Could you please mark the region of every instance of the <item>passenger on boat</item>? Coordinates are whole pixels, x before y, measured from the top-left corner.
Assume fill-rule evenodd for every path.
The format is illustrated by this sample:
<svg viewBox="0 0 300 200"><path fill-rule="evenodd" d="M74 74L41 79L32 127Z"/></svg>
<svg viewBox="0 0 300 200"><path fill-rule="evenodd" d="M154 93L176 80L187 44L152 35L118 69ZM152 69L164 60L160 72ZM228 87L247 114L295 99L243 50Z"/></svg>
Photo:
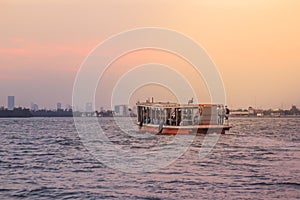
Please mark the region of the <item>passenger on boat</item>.
<svg viewBox="0 0 300 200"><path fill-rule="evenodd" d="M228 124L228 122L230 111L226 105L225 107L225 123Z"/></svg>
<svg viewBox="0 0 300 200"><path fill-rule="evenodd" d="M225 116L227 120L229 117L230 111L227 106L225 106L226 114L225 112L226 115Z"/></svg>
<svg viewBox="0 0 300 200"><path fill-rule="evenodd" d="M224 124L225 110L223 106L219 105L217 108L218 116L218 123L219 125L223 125Z"/></svg>
<svg viewBox="0 0 300 200"><path fill-rule="evenodd" d="M179 126L183 126L183 121L180 121L179 124Z"/></svg>
<svg viewBox="0 0 300 200"><path fill-rule="evenodd" d="M144 123L148 124L149 123L151 122L150 117L144 117Z"/></svg>
<svg viewBox="0 0 300 200"><path fill-rule="evenodd" d="M175 126L176 124L176 120L175 116L172 115L171 118L171 125Z"/></svg>
<svg viewBox="0 0 300 200"><path fill-rule="evenodd" d="M222 123L221 122L221 107L219 104L217 107L218 120L218 124Z"/></svg>
<svg viewBox="0 0 300 200"><path fill-rule="evenodd" d="M196 116L194 116L193 123L193 125L198 125L199 123L199 118L196 114Z"/></svg>

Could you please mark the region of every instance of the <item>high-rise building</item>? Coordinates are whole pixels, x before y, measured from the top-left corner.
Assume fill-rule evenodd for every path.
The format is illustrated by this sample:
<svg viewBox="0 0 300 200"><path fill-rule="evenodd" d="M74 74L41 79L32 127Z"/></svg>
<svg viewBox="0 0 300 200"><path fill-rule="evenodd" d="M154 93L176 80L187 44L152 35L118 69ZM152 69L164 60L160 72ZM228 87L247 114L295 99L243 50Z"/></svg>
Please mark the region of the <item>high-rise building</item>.
<svg viewBox="0 0 300 200"><path fill-rule="evenodd" d="M137 114L137 107L135 106L133 106L132 111L133 114Z"/></svg>
<svg viewBox="0 0 300 200"><path fill-rule="evenodd" d="M129 110L128 105L115 105L114 110L116 116L120 116L124 117L129 116Z"/></svg>
<svg viewBox="0 0 300 200"><path fill-rule="evenodd" d="M86 106L85 111L88 112L93 112L93 103L89 102L85 104L87 105Z"/></svg>
<svg viewBox="0 0 300 200"><path fill-rule="evenodd" d="M100 112L104 112L104 107L101 106L100 108Z"/></svg>
<svg viewBox="0 0 300 200"><path fill-rule="evenodd" d="M67 103L66 108L67 110L71 110L72 108L72 106L68 104Z"/></svg>
<svg viewBox="0 0 300 200"><path fill-rule="evenodd" d="M61 110L62 108L61 104L62 106L62 104L58 102L57 105L57 110Z"/></svg>
<svg viewBox="0 0 300 200"><path fill-rule="evenodd" d="M7 105L8 109L9 110L14 110L15 104L15 100L14 96L8 96L8 107Z"/></svg>
<svg viewBox="0 0 300 200"><path fill-rule="evenodd" d="M34 103L31 103L31 110L33 111L37 111L38 109L38 105Z"/></svg>

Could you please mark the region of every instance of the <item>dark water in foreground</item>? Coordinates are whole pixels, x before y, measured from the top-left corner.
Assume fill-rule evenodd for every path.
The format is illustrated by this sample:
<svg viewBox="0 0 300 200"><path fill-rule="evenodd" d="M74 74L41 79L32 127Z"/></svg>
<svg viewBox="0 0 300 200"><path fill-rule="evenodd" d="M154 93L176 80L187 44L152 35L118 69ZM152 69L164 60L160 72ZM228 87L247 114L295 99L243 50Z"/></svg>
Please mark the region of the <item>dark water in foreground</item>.
<svg viewBox="0 0 300 200"><path fill-rule="evenodd" d="M76 132L72 118L33 118L29 119L0 119L0 199L141 199L300 199L300 118L290 119L279 118L273 119L236 119L230 119L233 127L229 134L221 136L212 152L205 159L199 159L198 154L204 136L197 136L187 152L166 168L151 173L133 174L124 173L107 167L92 157L82 144ZM114 139L119 141L130 149L131 141L122 142L123 138L117 134ZM114 133L114 127L107 128L108 133ZM105 124L109 125L112 119L105 118Z"/></svg>

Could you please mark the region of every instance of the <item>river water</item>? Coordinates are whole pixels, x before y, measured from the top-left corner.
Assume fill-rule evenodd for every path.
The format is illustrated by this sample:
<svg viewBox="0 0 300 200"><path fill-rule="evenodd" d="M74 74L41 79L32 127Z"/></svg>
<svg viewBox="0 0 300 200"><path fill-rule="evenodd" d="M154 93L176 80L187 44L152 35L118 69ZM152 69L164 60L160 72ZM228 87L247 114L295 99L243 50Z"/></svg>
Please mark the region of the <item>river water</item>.
<svg viewBox="0 0 300 200"><path fill-rule="evenodd" d="M99 161L86 149L78 135L72 118L30 118L26 119L0 119L0 199L153 199L300 199L300 118L234 118L230 121L233 127L228 134L221 135L217 143L209 154L204 158L199 158L199 152L204 135L196 136L186 153L166 167L153 172L137 173L127 173L109 167ZM132 142L122 134L117 134L111 118L101 118L101 123L107 125L106 134L110 135L128 149L132 148ZM162 138L171 139L175 136L157 136ZM149 148L155 148L154 144L149 141ZM135 147L139 140L134 138ZM133 150L138 153L139 148Z"/></svg>

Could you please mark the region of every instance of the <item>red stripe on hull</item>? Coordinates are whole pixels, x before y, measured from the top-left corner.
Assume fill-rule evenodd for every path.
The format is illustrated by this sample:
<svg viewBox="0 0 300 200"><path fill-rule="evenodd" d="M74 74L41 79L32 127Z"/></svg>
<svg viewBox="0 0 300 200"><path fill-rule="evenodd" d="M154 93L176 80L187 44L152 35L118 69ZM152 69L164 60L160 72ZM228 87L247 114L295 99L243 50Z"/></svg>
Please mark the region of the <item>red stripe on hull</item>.
<svg viewBox="0 0 300 200"><path fill-rule="evenodd" d="M155 134L171 135L182 134L192 134L196 133L201 134L205 134L208 132L213 133L213 132L225 134L226 129L227 130L229 130L230 127L218 128L175 128L177 127L171 128L163 128L161 133L159 133L158 127L156 127L142 126L140 130L143 131L147 132L151 132Z"/></svg>

